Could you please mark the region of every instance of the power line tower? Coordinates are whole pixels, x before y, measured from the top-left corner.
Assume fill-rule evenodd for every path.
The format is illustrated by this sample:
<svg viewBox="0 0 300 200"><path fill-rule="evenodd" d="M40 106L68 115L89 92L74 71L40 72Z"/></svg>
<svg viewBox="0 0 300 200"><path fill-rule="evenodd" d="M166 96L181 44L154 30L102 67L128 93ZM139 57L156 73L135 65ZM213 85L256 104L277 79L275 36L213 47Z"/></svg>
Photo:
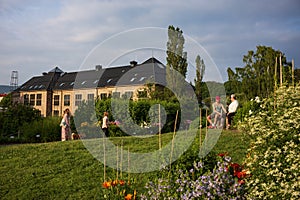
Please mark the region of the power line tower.
<svg viewBox="0 0 300 200"><path fill-rule="evenodd" d="M13 89L13 90L17 89L18 85L18 71L12 71L10 85Z"/></svg>

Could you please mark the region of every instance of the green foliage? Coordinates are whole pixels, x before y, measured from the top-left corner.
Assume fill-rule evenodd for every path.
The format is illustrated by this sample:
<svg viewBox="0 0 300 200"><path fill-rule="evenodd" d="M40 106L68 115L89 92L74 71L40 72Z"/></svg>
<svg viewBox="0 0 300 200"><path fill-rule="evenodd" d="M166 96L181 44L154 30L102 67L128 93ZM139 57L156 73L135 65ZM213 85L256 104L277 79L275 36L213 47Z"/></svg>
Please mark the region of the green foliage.
<svg viewBox="0 0 300 200"><path fill-rule="evenodd" d="M202 94L201 87L203 79L203 78L205 71L205 66L204 61L198 54L195 61L196 63L196 77L194 81L195 83L195 92L198 99L198 102L202 102Z"/></svg>
<svg viewBox="0 0 300 200"><path fill-rule="evenodd" d="M184 76L185 78L186 76L188 63L187 65L187 52L183 52L185 39L184 40L183 31L179 29L181 28L176 28L173 26L169 26L168 29L168 33L167 52L167 68L170 69L174 69Z"/></svg>
<svg viewBox="0 0 300 200"><path fill-rule="evenodd" d="M300 139L300 85L293 87L282 87L277 90L275 94L275 98L266 99L261 106L261 110L255 115L251 115L240 127L252 138L251 148L247 151L249 156L246 160L247 165L252 172L253 175L247 185L249 192L248 196L252 199L297 199L300 195L300 183L299 179L300 175L299 165L300 161L300 151L299 147Z"/></svg>
<svg viewBox="0 0 300 200"><path fill-rule="evenodd" d="M59 117L47 117L40 120L35 120L31 122L27 123L24 124L21 128L21 137L27 142L46 142L59 141L61 138L61 129L59 125L60 123L61 118Z"/></svg>
<svg viewBox="0 0 300 200"><path fill-rule="evenodd" d="M6 108L11 106L12 104L12 94L11 93L6 96L4 97L3 98L0 102L0 107Z"/></svg>
<svg viewBox="0 0 300 200"><path fill-rule="evenodd" d="M242 104L242 107L240 104L237 111L235 117L234 115L234 120L235 124L238 124L244 122L248 117L253 115L254 116L259 113L261 104L263 103L260 99L259 97L255 97L255 99L251 99L251 100L247 102Z"/></svg>
<svg viewBox="0 0 300 200"><path fill-rule="evenodd" d="M15 104L8 107L7 108L4 112L0 112L0 129L1 137L8 137L12 136L16 137L19 135L18 133L23 124L33 122L31 121L39 120L41 119L40 112L40 111L33 108L29 106L20 104Z"/></svg>
<svg viewBox="0 0 300 200"><path fill-rule="evenodd" d="M101 127L104 112L109 112L109 121L121 123L121 126L126 130L131 130L132 132L127 134L132 134L136 132L132 126L130 119L123 112L129 112L130 116L135 124L139 126L149 126L149 133L152 127L156 125L150 123L158 123L158 120L154 121L156 122L151 121L150 114L155 119L158 119L158 110L156 113L150 113L150 108L159 104L165 109L167 116L165 125L162 130L163 133L169 132L173 131L176 115L177 110L181 110L180 109L179 103L175 103L167 101L155 100L126 101L119 99L106 99L104 100L96 100L95 104L87 102L83 102L81 106L75 111L74 116L75 124L80 127L83 122L85 127L91 129L98 121L98 125ZM118 124L112 124L109 128L109 136L128 136L118 126ZM195 116L189 116L192 117L197 117ZM180 118L177 120L180 121Z"/></svg>
<svg viewBox="0 0 300 200"><path fill-rule="evenodd" d="M248 51L248 54L243 56L243 61L246 65L242 68L236 68L234 73L232 69L229 68L227 69L229 81L225 84L226 86L227 93L238 93L242 92L246 95L247 99L255 98L253 97L258 96L265 98L269 97L273 94L275 82L279 83L279 58L282 54L283 74L283 82L290 82L291 71L289 66L283 53L278 50L275 50L271 47L261 46L257 46L256 51ZM277 66L276 74L275 78L275 67Z"/></svg>
<svg viewBox="0 0 300 200"><path fill-rule="evenodd" d="M175 28L174 26L169 26L168 29L167 54L166 61L167 59L166 70L166 76L167 86L165 89L164 93L166 97L170 97L175 95L167 88L169 88L172 90L176 89L177 91L180 96L183 92L184 88L184 84L187 72L187 65L188 67L187 58L187 52L184 52L184 45L185 41L182 30L181 31L179 27Z"/></svg>

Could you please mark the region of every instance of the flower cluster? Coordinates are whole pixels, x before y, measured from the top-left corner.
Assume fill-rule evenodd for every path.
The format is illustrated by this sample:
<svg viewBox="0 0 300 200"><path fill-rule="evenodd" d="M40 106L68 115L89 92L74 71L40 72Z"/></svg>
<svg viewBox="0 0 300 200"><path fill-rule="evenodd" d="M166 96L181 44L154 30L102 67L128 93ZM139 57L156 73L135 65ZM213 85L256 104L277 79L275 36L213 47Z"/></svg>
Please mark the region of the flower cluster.
<svg viewBox="0 0 300 200"><path fill-rule="evenodd" d="M243 169L244 168L236 163L231 163L231 158L225 154L219 154L219 160L216 165L214 169L203 174L202 172L204 168L203 162L194 163L194 167L188 171L184 172L185 171L180 170L172 176L180 175L174 182L172 179L160 179L157 185L150 183L147 185L148 193L141 196L141 199L245 199L245 191L244 187L245 179L250 176L249 172Z"/></svg>
<svg viewBox="0 0 300 200"><path fill-rule="evenodd" d="M109 180L111 181L106 181L102 183L102 186L103 188L108 190L108 194L105 195L104 198L115 199L119 199L132 200L136 199L136 189L135 191L134 189L132 193L128 193L129 190L131 190L130 187L130 183L128 180L127 182L123 180Z"/></svg>
<svg viewBox="0 0 300 200"><path fill-rule="evenodd" d="M246 159L247 167L254 169L252 176L245 184L249 192L246 196L250 199L299 199L300 193L300 171L299 167L300 159L300 147L299 149L300 137L300 85L293 87L282 87L277 90L274 98L266 99L261 106L260 112L250 117L247 121L242 124L243 131L249 135L252 139L251 145L248 151L248 158Z"/></svg>

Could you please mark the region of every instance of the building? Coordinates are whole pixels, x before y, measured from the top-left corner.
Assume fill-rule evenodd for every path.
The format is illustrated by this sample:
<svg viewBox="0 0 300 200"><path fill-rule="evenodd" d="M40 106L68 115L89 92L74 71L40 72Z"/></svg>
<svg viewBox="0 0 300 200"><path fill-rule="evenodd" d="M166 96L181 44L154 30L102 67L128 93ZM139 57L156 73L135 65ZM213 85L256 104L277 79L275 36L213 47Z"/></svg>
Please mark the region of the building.
<svg viewBox="0 0 300 200"><path fill-rule="evenodd" d="M3 97L7 96L12 90L13 92L13 86L4 85L0 85L0 103L2 101Z"/></svg>
<svg viewBox="0 0 300 200"><path fill-rule="evenodd" d="M88 101L97 98L104 99L112 96L116 97L129 96L134 99L138 99L139 93L144 91L146 82L153 81L164 84L166 75L165 66L155 58L152 57L140 64L135 61L131 61L129 65L104 68L100 65L96 65L95 69L91 70L72 72L63 72L60 68L56 67L50 71L41 75L43 76L37 76L30 79L13 92L13 101L29 105L41 111L42 116L57 116L62 115L63 110L66 108L70 108L73 112L81 105L82 101Z"/></svg>

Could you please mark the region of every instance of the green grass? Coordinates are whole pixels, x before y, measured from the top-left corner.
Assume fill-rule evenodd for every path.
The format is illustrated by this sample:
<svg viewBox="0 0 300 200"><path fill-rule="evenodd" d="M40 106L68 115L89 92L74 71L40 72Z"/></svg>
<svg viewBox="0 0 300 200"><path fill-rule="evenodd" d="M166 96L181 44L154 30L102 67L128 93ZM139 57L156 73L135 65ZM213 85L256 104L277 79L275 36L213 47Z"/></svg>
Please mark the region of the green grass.
<svg viewBox="0 0 300 200"><path fill-rule="evenodd" d="M0 146L0 175L0 198L3 199L103 199L104 189L102 188L103 176L103 164L94 158L85 147L81 141L56 142L39 144L27 144ZM228 152L235 162L241 163L244 159L249 143L244 137L242 133L230 131L223 131L218 141L213 150L215 152ZM154 150L158 148L157 139L157 135L149 138L137 139L133 137L114 138L110 140L117 144L124 143L124 148L130 148L130 151L139 152L147 152L149 149ZM144 186L149 180L153 180L161 175L157 170L156 172L136 174L130 174L130 177L134 179L138 192L142 191ZM163 145L171 141L172 134L164 134L162 137ZM107 177L114 179L116 173L114 169L107 168ZM125 172L123 178L128 176Z"/></svg>

